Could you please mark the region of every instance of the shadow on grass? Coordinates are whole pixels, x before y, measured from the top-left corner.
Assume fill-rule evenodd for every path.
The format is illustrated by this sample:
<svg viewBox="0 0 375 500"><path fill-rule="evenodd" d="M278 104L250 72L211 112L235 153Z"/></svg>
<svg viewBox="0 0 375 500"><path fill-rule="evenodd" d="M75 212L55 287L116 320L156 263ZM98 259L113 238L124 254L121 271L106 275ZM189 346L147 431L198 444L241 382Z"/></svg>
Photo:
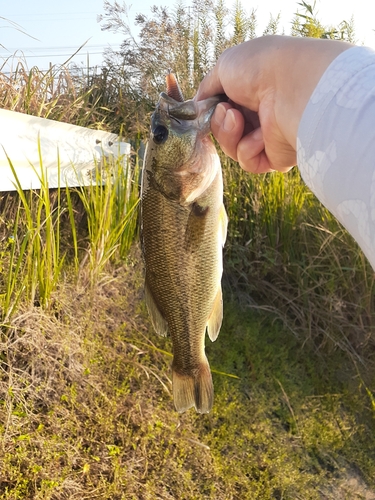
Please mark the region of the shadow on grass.
<svg viewBox="0 0 375 500"><path fill-rule="evenodd" d="M127 266L126 271L119 269L91 293L74 285L59 291L60 313L49 316L36 308L14 319L10 336L3 335L0 380L0 497L6 500L103 500L247 500L374 499L375 447L374 416L370 398L355 368L341 351L316 353L307 342L303 345L268 314L242 309L234 302L226 301L223 328L216 343L207 342L207 353L213 372L215 391L214 407L209 415L199 415L192 410L180 415L174 410L171 391L171 339L158 337L152 330L143 301L138 267ZM237 379L217 372L237 375Z"/></svg>
<svg viewBox="0 0 375 500"><path fill-rule="evenodd" d="M222 330L216 343L207 345L207 354L213 369L239 376L239 380L214 374L215 402L213 411L204 423L205 443L210 446L217 465L233 490L228 491L228 497L266 498L375 498L375 415L369 393L352 361L340 350L331 353L317 352L307 342L303 345L277 321L253 310L244 310L232 302L226 305Z"/></svg>

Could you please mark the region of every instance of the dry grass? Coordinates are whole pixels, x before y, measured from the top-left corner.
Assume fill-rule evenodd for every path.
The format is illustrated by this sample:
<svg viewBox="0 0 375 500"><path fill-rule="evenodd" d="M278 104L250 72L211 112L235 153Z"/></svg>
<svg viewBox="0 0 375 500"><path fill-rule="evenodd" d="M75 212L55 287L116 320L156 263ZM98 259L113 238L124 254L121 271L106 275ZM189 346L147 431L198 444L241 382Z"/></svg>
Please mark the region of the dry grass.
<svg viewBox="0 0 375 500"><path fill-rule="evenodd" d="M374 499L375 440L373 273L356 245L294 175L249 177L229 160L223 158L230 235L226 251L226 304L224 325L217 343L206 347L215 371L237 375L234 379L215 373L215 405L211 415L176 414L172 404L170 373L170 340L155 338L144 309L139 250L124 259L125 251L112 260L112 249L120 245L103 207L104 190L98 189L97 203L84 203L89 191L66 194L70 209L61 210L61 251L67 254L48 302L19 300L0 330L0 495L4 500L123 499L152 500L187 499L237 500ZM149 103L134 99L130 88L121 93L107 74L89 81L59 66L43 72L19 62L10 77L0 73L0 105L5 108L86 126L109 129L119 126L129 103L138 110L144 127ZM13 221L28 208L21 208L16 193L0 198L0 251L1 299L14 266L12 251L27 232L21 217L19 226ZM26 277L20 271L14 280L18 286ZM133 223L125 248L137 231ZM98 229L97 239L91 237L90 227ZM108 258L90 261L90 256L104 255ZM105 248L94 242L103 242L103 234L107 235Z"/></svg>
<svg viewBox="0 0 375 500"><path fill-rule="evenodd" d="M197 499L234 500L245 498L268 500L272 498L299 499L373 498L369 484L375 470L375 462L371 456L373 429L367 396L357 383L352 391L344 387L351 371L344 359L334 355L327 370L326 359L300 347L293 337L268 321L266 316L252 316L227 304L225 324L217 342L208 348L213 368L239 376L241 381L215 374L215 408L209 416L198 416L193 411L181 416L174 411L171 394L169 340L157 338L152 332L145 312L139 250L135 249L124 266L112 267L91 290L83 274L78 282L65 279L54 294L54 308L48 313L35 306L21 311L1 333L0 410L0 490L5 500L121 499L148 500ZM339 363L346 374L344 383L336 378L335 371Z"/></svg>
<svg viewBox="0 0 375 500"><path fill-rule="evenodd" d="M101 130L111 130L111 125L108 119L108 110L101 105L102 96L97 91L95 80L79 71L74 71L66 65L55 65L45 72L37 67L28 68L25 60L14 57L13 63L14 69L9 73L3 73L0 66L0 104L1 108L73 124Z"/></svg>

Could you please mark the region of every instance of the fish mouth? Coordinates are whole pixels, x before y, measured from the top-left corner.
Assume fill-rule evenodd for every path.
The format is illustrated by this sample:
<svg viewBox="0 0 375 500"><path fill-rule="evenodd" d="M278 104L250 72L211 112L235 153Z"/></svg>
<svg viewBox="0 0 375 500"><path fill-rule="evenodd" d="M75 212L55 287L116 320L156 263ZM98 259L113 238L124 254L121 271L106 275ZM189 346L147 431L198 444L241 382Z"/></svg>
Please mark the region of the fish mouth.
<svg viewBox="0 0 375 500"><path fill-rule="evenodd" d="M169 72L166 76L166 92L161 92L156 111L160 111L163 115L164 112L169 117L177 121L184 120L198 120L198 127L206 122L210 122L211 117L217 104L228 100L227 96L224 94L213 96L205 100L199 101L194 98L190 100L185 100L177 79L174 73L173 74L170 69Z"/></svg>
<svg viewBox="0 0 375 500"><path fill-rule="evenodd" d="M201 101L194 101L197 108L197 117L200 130L204 133L210 133L210 124L211 118L215 110L217 105L221 102L227 102L228 100L227 96L223 94L219 95L216 95Z"/></svg>
<svg viewBox="0 0 375 500"><path fill-rule="evenodd" d="M182 102L178 101L166 93L162 92L154 114L152 120L155 124L159 122L158 117L164 117L171 120L184 128L189 129L194 121L196 122L196 127L203 136L210 132L210 120L218 103L228 101L227 96L223 94L214 96L197 102L194 98Z"/></svg>
<svg viewBox="0 0 375 500"><path fill-rule="evenodd" d="M198 116L198 110L194 101L195 100L178 101L163 91L160 95L158 104L157 105L157 110L166 113L169 117L178 119L179 120L195 120Z"/></svg>

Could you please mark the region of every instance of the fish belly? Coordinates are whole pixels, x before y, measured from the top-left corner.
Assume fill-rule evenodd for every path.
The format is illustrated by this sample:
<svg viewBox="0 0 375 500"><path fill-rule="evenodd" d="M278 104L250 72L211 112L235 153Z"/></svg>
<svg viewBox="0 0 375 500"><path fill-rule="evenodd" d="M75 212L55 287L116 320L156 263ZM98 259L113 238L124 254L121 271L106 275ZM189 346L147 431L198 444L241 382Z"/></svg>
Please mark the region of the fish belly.
<svg viewBox="0 0 375 500"><path fill-rule="evenodd" d="M156 331L161 334L169 332L172 338L174 359L172 365L174 403L178 411L184 411L193 405L198 412L206 413L211 409L213 400L213 388L210 369L204 350L205 331L208 325L211 340L215 339L220 328L222 316L221 286L222 264L222 246L225 238L226 218L222 202L221 171L208 190L192 205L184 206L175 201L167 199L156 189L149 187L142 199L142 244L146 270L146 299L151 318ZM210 334L210 321L213 326ZM225 218L223 223L223 210Z"/></svg>

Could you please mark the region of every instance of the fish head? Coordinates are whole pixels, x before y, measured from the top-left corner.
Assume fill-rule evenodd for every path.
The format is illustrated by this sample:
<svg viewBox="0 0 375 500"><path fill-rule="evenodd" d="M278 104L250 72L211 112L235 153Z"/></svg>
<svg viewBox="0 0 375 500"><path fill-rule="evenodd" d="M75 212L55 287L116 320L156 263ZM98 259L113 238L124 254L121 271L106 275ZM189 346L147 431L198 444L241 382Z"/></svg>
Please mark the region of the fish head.
<svg viewBox="0 0 375 500"><path fill-rule="evenodd" d="M206 189L216 174L219 164L216 150L208 135L210 131L210 120L217 104L223 100L223 96L214 96L202 101L197 101L193 99L184 101L178 86L178 91L161 94L155 110L151 118L151 130L145 162L145 168L152 176L153 182L166 197L176 200L183 204L192 202Z"/></svg>

